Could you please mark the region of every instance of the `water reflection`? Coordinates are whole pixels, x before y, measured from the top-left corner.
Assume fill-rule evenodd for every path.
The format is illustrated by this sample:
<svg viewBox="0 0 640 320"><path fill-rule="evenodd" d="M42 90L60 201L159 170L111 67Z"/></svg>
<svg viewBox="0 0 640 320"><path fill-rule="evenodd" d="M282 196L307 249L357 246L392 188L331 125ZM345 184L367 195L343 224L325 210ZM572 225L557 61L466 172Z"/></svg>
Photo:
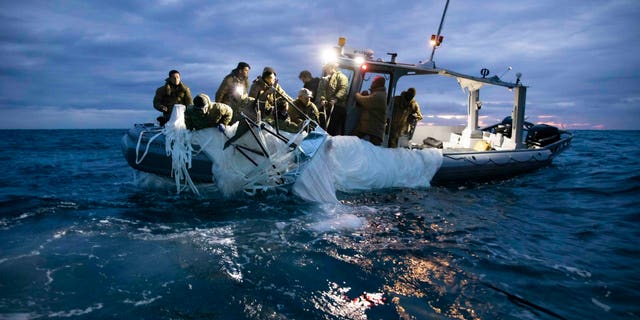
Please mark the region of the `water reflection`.
<svg viewBox="0 0 640 320"><path fill-rule="evenodd" d="M477 296L477 283L467 276L458 264L460 259L451 253L451 249L456 247L465 236L464 232L457 231L455 225L446 219L437 215L432 216L407 214L406 208L395 208L387 207L388 212L366 213L366 222L361 229L347 233L335 233L327 234L322 237L325 242L324 253L333 258L348 264L358 266L364 273L376 275L380 283L368 282L370 290L380 291L381 301L393 306L397 315L404 319L427 318L480 319L477 308L482 305L480 301L470 300L468 296ZM366 319L365 311L372 306L360 306L351 302L347 293L350 288L346 284L342 286L332 283L329 289L316 298L315 306L321 310L336 316L358 319ZM394 214L404 210L405 214Z"/></svg>
<svg viewBox="0 0 640 320"><path fill-rule="evenodd" d="M311 299L316 309L336 317L351 319L367 319L366 311L373 307L386 304L382 293L370 293L364 292L356 297L350 296L351 288L334 283L329 283L327 290L318 293L315 297Z"/></svg>

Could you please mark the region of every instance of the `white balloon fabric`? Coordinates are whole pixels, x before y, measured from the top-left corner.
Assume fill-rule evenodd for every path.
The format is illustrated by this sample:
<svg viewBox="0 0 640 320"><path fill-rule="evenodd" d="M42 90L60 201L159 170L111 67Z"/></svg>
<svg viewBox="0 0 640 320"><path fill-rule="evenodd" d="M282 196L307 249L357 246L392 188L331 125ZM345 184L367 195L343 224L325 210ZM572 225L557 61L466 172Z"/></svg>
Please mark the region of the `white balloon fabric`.
<svg viewBox="0 0 640 320"><path fill-rule="evenodd" d="M323 147L318 152L302 173L294 185L293 192L304 199L317 202L338 202L335 191L354 192L387 188L409 188L430 187L430 181L442 164L443 157L440 149L432 149L412 150L401 148L387 148L379 147L353 136L328 137Z"/></svg>
<svg viewBox="0 0 640 320"><path fill-rule="evenodd" d="M443 159L441 149L423 149L387 148L375 146L369 142L353 136L327 136L323 144L311 148L319 148L311 159L301 160L299 154L291 151L291 145L280 140L270 134L258 132L257 136L262 146L256 143L255 137L248 133L234 142L232 147L224 149L225 142L236 133L237 123L222 129L218 128L210 128L194 131L187 130L184 124L184 106L176 105L171 118L163 131L166 137L166 146L167 154L173 157L173 174L179 192L189 186L195 194L199 193L187 170L191 166L192 152L203 152L213 162L212 173L219 190L228 197L238 192L252 193L262 189L269 190L293 183L292 192L305 200L323 203L338 203L336 191L355 192L388 188L417 188L430 186L430 181L442 164ZM299 146L306 133L296 134L287 134L290 141ZM264 147L269 157L258 156L242 146L258 151Z"/></svg>

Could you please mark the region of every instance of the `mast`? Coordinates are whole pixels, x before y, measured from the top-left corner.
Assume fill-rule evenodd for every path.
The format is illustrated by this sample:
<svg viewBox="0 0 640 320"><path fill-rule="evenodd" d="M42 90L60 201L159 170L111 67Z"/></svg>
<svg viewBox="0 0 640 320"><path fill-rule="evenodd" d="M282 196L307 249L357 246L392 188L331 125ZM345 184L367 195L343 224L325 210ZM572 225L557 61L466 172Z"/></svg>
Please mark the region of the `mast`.
<svg viewBox="0 0 640 320"><path fill-rule="evenodd" d="M441 37L441 33L445 16L448 8L449 2L449 0L447 0L443 12L437 34L432 36L432 41L434 41L431 55L429 59L429 62L433 62L433 59L436 48L439 46L443 38Z"/></svg>

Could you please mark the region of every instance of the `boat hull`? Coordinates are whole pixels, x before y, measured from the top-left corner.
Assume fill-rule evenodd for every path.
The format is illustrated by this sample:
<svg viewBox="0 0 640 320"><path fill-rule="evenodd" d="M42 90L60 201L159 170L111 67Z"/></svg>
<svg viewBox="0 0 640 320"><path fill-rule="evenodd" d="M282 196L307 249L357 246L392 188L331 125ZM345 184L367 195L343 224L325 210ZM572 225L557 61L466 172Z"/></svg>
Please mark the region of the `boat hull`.
<svg viewBox="0 0 640 320"><path fill-rule="evenodd" d="M460 185L471 182L480 182L504 179L533 171L551 164L554 157L569 147L572 137L569 135L556 142L541 148L533 148L516 150L466 151L443 151L443 163L432 179L432 184L445 186ZM160 128L151 124L137 124L123 136L121 144L123 155L131 167L141 171L167 177L171 176L172 168L171 158L166 155L164 136L161 134L154 138L155 135L160 133ZM188 170L192 181L210 183L215 181L212 172L212 161L203 153L194 153L192 159L192 167ZM194 146L195 150L199 150L198 146ZM148 145L148 151L144 154Z"/></svg>
<svg viewBox="0 0 640 320"><path fill-rule="evenodd" d="M492 151L443 153L443 162L441 168L437 171L432 180L432 185L458 185L470 182L481 182L495 180L500 180L530 172L541 168L550 165L555 154L548 148L542 149L527 149L515 151Z"/></svg>
<svg viewBox="0 0 640 320"><path fill-rule="evenodd" d="M162 176L170 177L172 173L172 160L170 156L167 156L165 148L165 137L160 133L161 128L152 124L136 124L121 138L121 149L125 158L130 166L137 170ZM203 153L195 153L192 155L191 166L188 171L193 182L208 183L214 182L214 178L212 172L212 161ZM144 154L147 147L148 145L148 151ZM153 139L156 134L160 134L159 135Z"/></svg>

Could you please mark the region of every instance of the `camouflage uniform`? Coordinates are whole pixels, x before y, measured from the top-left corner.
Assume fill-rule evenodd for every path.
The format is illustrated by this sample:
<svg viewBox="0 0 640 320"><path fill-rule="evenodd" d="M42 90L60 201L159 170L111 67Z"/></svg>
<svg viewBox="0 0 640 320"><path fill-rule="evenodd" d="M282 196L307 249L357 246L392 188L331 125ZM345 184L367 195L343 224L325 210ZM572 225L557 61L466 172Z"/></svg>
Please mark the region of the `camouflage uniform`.
<svg viewBox="0 0 640 320"><path fill-rule="evenodd" d="M175 104L181 104L188 106L193 104L190 89L182 81L177 85L172 84L169 77L167 78L164 85L157 89L153 100L153 104L155 109L163 113L164 118L169 119Z"/></svg>
<svg viewBox="0 0 640 320"><path fill-rule="evenodd" d="M397 147L399 137L408 133L411 132L411 122L415 121L419 121L423 119L419 106L416 100L408 95L406 91L403 91L400 96L394 97L393 111L389 136L389 147Z"/></svg>
<svg viewBox="0 0 640 320"><path fill-rule="evenodd" d="M328 117L331 110L331 117L327 131L330 135L339 135L344 134L344 127L346 119L346 107L348 91L348 78L340 70L336 70L331 76L320 84L318 90L319 102L326 101L323 112ZM336 101L332 111L331 109L330 102L334 98Z"/></svg>
<svg viewBox="0 0 640 320"><path fill-rule="evenodd" d="M185 123L188 129L193 130L198 130L206 128L219 126L219 124L228 125L232 119L233 113L232 109L225 104L216 102L212 103L208 95L200 93L196 96L196 100L199 96L203 101L204 105L191 105L186 108L185 113Z"/></svg>
<svg viewBox="0 0 640 320"><path fill-rule="evenodd" d="M235 98L230 106L233 111L233 116L230 123L233 124L238 121L242 119L242 113L247 116L253 120L255 120L256 115L255 108L255 99L251 97L244 97L244 98L237 100Z"/></svg>
<svg viewBox="0 0 640 320"><path fill-rule="evenodd" d="M245 93L247 93L249 88L249 79L242 79L238 77L237 69L235 69L224 78L216 92L215 101L231 105L235 102L234 95L235 91L238 86L242 87Z"/></svg>
<svg viewBox="0 0 640 320"><path fill-rule="evenodd" d="M302 101L297 98L294 103L297 109L293 107L289 108L289 115L292 122L299 124L303 123L308 116L311 120L318 122L319 120L319 112L317 108L313 102L309 101L305 106ZM300 113L303 112L304 114Z"/></svg>
<svg viewBox="0 0 640 320"><path fill-rule="evenodd" d="M283 99L282 97L283 95L288 102L293 100L282 88L279 84L275 83L274 89L259 76L252 84L249 92L249 96L259 99L260 110L263 116L267 116L271 114L275 105L276 105L277 101Z"/></svg>
<svg viewBox="0 0 640 320"><path fill-rule="evenodd" d="M386 117L386 89L384 86L379 88L371 89L372 93L369 95L356 94L356 98L357 106L363 109L360 117L358 126L354 132L355 135L362 138L368 138L370 142L376 145L381 145L384 132Z"/></svg>

